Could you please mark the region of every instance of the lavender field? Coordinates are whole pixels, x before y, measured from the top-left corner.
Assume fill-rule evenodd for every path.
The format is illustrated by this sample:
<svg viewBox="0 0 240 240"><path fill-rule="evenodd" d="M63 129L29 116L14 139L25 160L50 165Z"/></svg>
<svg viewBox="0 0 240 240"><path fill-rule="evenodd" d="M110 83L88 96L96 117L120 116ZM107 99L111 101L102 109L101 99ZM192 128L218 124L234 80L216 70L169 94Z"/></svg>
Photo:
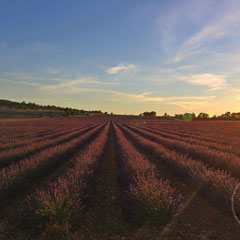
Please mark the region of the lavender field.
<svg viewBox="0 0 240 240"><path fill-rule="evenodd" d="M240 214L240 194L238 187L240 172L240 123L228 121L166 121L155 118L133 117L81 117L46 119L23 121L0 121L0 239L149 239L192 239L196 240L235 239L240 239L240 228L237 219Z"/></svg>

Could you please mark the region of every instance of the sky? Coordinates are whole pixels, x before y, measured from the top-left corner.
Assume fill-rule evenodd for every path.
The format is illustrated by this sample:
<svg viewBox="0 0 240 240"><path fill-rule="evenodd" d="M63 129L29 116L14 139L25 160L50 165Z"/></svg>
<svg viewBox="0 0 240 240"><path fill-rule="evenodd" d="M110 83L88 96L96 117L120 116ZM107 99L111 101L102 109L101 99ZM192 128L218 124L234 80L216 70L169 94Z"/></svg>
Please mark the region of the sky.
<svg viewBox="0 0 240 240"><path fill-rule="evenodd" d="M240 112L240 0L126 0L50 0L33 1L29 0L10 0L1 2L0 15L0 99L31 102L90 110L99 110L123 114L139 114L146 111L156 111L159 116L166 112L171 115L188 112L205 112L211 115L224 113L228 111L235 112Z"/></svg>

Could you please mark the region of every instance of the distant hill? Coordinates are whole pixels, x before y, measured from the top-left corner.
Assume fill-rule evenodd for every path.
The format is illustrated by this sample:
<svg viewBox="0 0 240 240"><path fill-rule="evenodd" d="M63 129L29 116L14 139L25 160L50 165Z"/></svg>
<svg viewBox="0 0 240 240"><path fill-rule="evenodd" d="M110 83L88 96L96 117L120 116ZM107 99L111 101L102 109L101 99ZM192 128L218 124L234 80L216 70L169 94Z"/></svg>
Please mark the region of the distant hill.
<svg viewBox="0 0 240 240"><path fill-rule="evenodd" d="M64 111L66 108L56 106L52 105L41 105L34 103L30 103L32 102L26 103L25 101L21 102L17 102L8 100L4 100L0 99L0 107L16 109L27 110L51 110Z"/></svg>
<svg viewBox="0 0 240 240"><path fill-rule="evenodd" d="M66 108L53 105L41 105L34 103L28 102L28 103L24 101L23 102L19 102L1 99L0 100L0 118L17 117L21 116L20 119L24 116L28 117L47 116L63 116L84 115L101 115L105 114L103 113L99 110L93 111L82 110L71 108L66 107Z"/></svg>

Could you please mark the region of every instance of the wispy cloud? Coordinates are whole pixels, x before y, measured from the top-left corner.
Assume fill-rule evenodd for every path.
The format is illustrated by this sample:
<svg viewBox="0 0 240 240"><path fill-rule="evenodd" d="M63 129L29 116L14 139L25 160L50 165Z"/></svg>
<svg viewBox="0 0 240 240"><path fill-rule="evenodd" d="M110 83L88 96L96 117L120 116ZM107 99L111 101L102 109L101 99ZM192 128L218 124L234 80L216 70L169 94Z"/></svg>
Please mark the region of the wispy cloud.
<svg viewBox="0 0 240 240"><path fill-rule="evenodd" d="M0 78L0 81L17 83L20 84L24 84L34 86L41 90L46 90L46 91L62 89L67 92L72 92L76 85L77 86L82 84L105 85L118 85L121 83L115 82L108 82L98 81L97 79L89 77L85 77L77 79L69 80L65 78L48 78L36 76L33 76L29 74L25 73L4 72L0 73L9 77L7 78ZM32 82L36 80L42 80L45 82L40 84L41 83ZM55 81L58 83L54 84L50 84L49 81ZM8 78L12 76L16 79L15 80L9 79ZM26 80L28 81L22 81L22 79Z"/></svg>
<svg viewBox="0 0 240 240"><path fill-rule="evenodd" d="M216 19L209 23L203 26L202 29L193 35L187 40L184 42L177 52L173 60L174 62L178 62L188 57L198 53L206 49L210 43L220 38L226 37L231 35L231 36L235 34L234 29L239 26L240 20L240 14L237 6L237 9L232 8L224 14L220 14Z"/></svg>
<svg viewBox="0 0 240 240"><path fill-rule="evenodd" d="M93 61L84 59L80 59L79 61L86 64L95 66L97 68L102 69L106 69L106 66L104 66L100 64Z"/></svg>
<svg viewBox="0 0 240 240"><path fill-rule="evenodd" d="M208 101L178 101L176 102L168 102L167 104L173 105L177 106L186 111L191 111L191 112L195 110L196 109L200 109L198 110L202 111L202 109L208 107L208 108L213 105L215 105L214 101L213 103Z"/></svg>
<svg viewBox="0 0 240 240"><path fill-rule="evenodd" d="M182 96L164 97L149 97L146 95L152 94L148 92L141 94L132 94L120 93L118 94L133 100L137 100L139 102L144 102L159 103L166 102L164 103L183 101L196 101L196 100L200 101L207 100L211 100L215 98L215 96Z"/></svg>
<svg viewBox="0 0 240 240"><path fill-rule="evenodd" d="M48 69L48 73L53 74L58 74L60 71L56 69Z"/></svg>
<svg viewBox="0 0 240 240"><path fill-rule="evenodd" d="M108 68L104 71L107 71L105 72L112 75L114 74L123 73L121 72L126 73L135 73L141 70L139 68L137 65L131 64L120 64L114 67Z"/></svg>
<svg viewBox="0 0 240 240"><path fill-rule="evenodd" d="M29 46L29 49L39 52L43 52L48 51L53 48L53 45L49 43L41 42L37 42L30 45L32 46Z"/></svg>
<svg viewBox="0 0 240 240"><path fill-rule="evenodd" d="M108 95L107 100L117 102L123 102L130 103L128 102L144 103L157 104L161 104L174 105L185 111L195 111L193 110L198 109L200 110L201 108L214 105L216 103L212 100L215 100L216 96L184 96L162 97L152 97L146 96L152 93L134 94L128 94L120 92L114 92L114 96L109 96Z"/></svg>
<svg viewBox="0 0 240 240"><path fill-rule="evenodd" d="M181 77L181 79L190 83L198 85L208 86L209 88L209 90L213 91L223 89L227 87L227 82L224 76L206 73L204 74L198 74L187 77Z"/></svg>
<svg viewBox="0 0 240 240"><path fill-rule="evenodd" d="M117 85L120 83L114 82L105 82L99 81L93 78L81 78L79 79L70 80L68 81L66 80L54 85L45 85L41 87L41 90L47 90L64 89L69 88L68 90L72 91L71 88L73 88L75 86L82 84L89 84L106 85Z"/></svg>
<svg viewBox="0 0 240 240"><path fill-rule="evenodd" d="M196 67L195 65L183 65L178 67L177 66L177 70L185 70L197 68Z"/></svg>
<svg viewBox="0 0 240 240"><path fill-rule="evenodd" d="M64 81L64 79L60 78L50 78L46 77L34 76L30 74L26 73L10 72L0 72L0 74L16 78L17 79L24 79L35 80L52 81Z"/></svg>
<svg viewBox="0 0 240 240"><path fill-rule="evenodd" d="M28 85L36 87L41 87L42 85L38 83L35 83L23 81L17 81L13 80L5 79L0 78L0 81L5 82L13 83L17 84L21 84Z"/></svg>
<svg viewBox="0 0 240 240"><path fill-rule="evenodd" d="M64 93L64 94L87 93L93 92L98 93L107 93L107 99L111 101L124 102L148 103L158 104L162 103L169 104L174 104L179 106L199 105L210 101L216 98L213 96L183 96L161 97L151 97L151 92L147 92L139 94L129 93L113 90L105 89L87 88L81 87L77 85L85 82L91 82L96 83L96 81L88 78L74 80L67 82L58 84L58 85L47 86L43 86L39 89L48 91L52 90L56 90L60 94ZM98 82L101 84L103 82Z"/></svg>
<svg viewBox="0 0 240 240"><path fill-rule="evenodd" d="M182 38L179 33L179 28L181 28L181 34L188 35L188 28L192 23L196 27L202 20L210 8L209 5L211 5L211 1L206 0L202 0L200 5L195 2L190 0L181 1L181 2L177 1L171 4L169 8L163 13L159 16L156 22L155 29L158 34L160 34L160 44L161 48L166 52L175 52L175 46ZM181 25L184 24L184 27Z"/></svg>

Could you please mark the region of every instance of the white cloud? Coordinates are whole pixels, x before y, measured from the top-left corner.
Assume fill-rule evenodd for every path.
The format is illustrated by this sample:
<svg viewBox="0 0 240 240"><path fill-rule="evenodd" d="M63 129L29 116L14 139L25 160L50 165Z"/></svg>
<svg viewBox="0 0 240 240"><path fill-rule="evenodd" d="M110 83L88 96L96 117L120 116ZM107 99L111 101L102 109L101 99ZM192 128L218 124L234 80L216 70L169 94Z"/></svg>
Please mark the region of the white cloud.
<svg viewBox="0 0 240 240"><path fill-rule="evenodd" d="M112 67L105 70L107 73L112 75L115 74L122 73L120 72L127 73L135 73L141 70L139 68L137 65L131 64L119 64L118 66Z"/></svg>
<svg viewBox="0 0 240 240"><path fill-rule="evenodd" d="M48 72L51 74L58 74L59 72L59 70L55 69L48 69Z"/></svg>
<svg viewBox="0 0 240 240"><path fill-rule="evenodd" d="M208 86L209 88L209 90L213 91L223 89L227 87L227 83L225 77L221 75L217 75L206 73L204 74L199 74L193 75L189 77L181 77L181 79L188 82L193 84L200 85Z"/></svg>

